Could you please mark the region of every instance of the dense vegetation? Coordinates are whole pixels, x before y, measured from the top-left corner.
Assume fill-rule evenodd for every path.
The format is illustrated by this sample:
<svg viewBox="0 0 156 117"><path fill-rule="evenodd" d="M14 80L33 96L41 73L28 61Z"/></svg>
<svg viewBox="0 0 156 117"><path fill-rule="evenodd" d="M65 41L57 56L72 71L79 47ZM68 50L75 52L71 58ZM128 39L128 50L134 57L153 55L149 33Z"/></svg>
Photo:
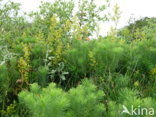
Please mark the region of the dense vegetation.
<svg viewBox="0 0 156 117"><path fill-rule="evenodd" d="M79 0L77 7L73 1L54 0L56 1L53 3L42 3L40 7L39 11L21 15L20 6L19 4L11 2L5 2L0 0L0 116L3 117L122 117L139 116L137 115L131 115L126 113L122 113L123 105L130 111L132 105L136 108L152 108L156 109L156 25L156 18L145 18L137 21L119 30L113 29L109 35L104 37L97 34L96 40L91 38L97 31L97 22L105 22L111 20L117 23L118 17L118 5L115 6L113 16L106 12L109 8L110 2L107 0L103 5L99 6L95 5L94 0ZM142 116L149 116L145 111ZM74 8L78 9L76 12Z"/></svg>

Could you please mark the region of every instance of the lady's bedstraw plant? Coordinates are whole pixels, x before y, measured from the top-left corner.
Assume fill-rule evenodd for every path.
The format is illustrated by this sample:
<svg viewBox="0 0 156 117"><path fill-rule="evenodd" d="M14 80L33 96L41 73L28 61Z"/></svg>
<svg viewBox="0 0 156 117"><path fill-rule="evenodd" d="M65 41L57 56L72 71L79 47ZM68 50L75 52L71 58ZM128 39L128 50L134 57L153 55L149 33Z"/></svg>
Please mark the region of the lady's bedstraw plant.
<svg viewBox="0 0 156 117"><path fill-rule="evenodd" d="M57 16L54 15L51 19L51 23L50 30L48 37L47 43L48 45L47 44L48 48L46 49L48 49L52 52L49 54L53 57L52 61L51 61L53 65L56 65L62 60L61 55L63 51L63 44L61 38L62 38L62 34L63 30L59 27L59 21L57 21Z"/></svg>
<svg viewBox="0 0 156 117"><path fill-rule="evenodd" d="M92 69L90 70L94 70L92 71L96 70L96 67L98 63L97 62L94 56L94 53L91 51L89 51L88 56L90 61L90 65Z"/></svg>
<svg viewBox="0 0 156 117"><path fill-rule="evenodd" d="M23 44L23 50L24 54L22 58L21 56L18 62L18 66L21 77L20 80L21 78L22 82L29 83L29 79L30 65L30 46L26 44Z"/></svg>

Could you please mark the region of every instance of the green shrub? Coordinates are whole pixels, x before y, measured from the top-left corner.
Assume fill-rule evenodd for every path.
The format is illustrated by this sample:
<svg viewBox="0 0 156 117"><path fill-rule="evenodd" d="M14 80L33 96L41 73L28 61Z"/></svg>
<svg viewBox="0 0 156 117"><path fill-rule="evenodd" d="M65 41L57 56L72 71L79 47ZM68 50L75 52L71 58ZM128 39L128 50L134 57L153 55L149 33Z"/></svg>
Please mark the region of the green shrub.
<svg viewBox="0 0 156 117"><path fill-rule="evenodd" d="M108 113L107 111L108 115L106 116L111 117L136 117L140 116L143 117L147 117L151 116L150 114L152 114L154 116L153 110L150 110L150 108L155 109L156 107L156 100L153 99L149 97L145 98L140 98L139 93L137 91L131 90L126 88L121 91L118 99L117 102L111 101L109 101L108 106ZM123 113L123 111L126 107L129 112L129 114L127 113ZM148 109L147 110L147 113L144 109L144 111L140 110L144 108ZM133 108L135 112L133 114L132 109ZM149 114L150 111L151 113Z"/></svg>
<svg viewBox="0 0 156 117"><path fill-rule="evenodd" d="M58 117L64 117L65 115L66 110L69 104L69 102L67 98L66 99L66 94L61 89L57 88L56 87L54 83L52 83L46 88L40 89L40 87L36 84L31 85L31 89L30 87L31 92L25 91L24 91L19 94L20 102L25 104L30 110L31 114L32 112L33 117L53 117L51 116Z"/></svg>
<svg viewBox="0 0 156 117"><path fill-rule="evenodd" d="M121 61L124 56L125 52L124 43L122 43L119 41L114 40L110 40L106 39L106 40L97 41L96 45L95 46L92 51L94 53L95 61L97 62L96 69L96 74L99 75L106 74L110 72L112 73L116 71L118 68L119 70L117 71L120 71L121 68L117 67L119 66L119 62Z"/></svg>
<svg viewBox="0 0 156 117"><path fill-rule="evenodd" d="M90 81L86 80L84 81L83 82L81 86L80 84L77 88L73 88L71 89L67 92L65 92L59 88L58 89L54 83L52 83L46 88L41 89L37 84L32 84L30 89L30 93L29 91L22 91L19 95L19 99L21 104L26 105L26 106L30 111L31 112L33 117L80 117L78 116L87 117L102 117L105 111L104 106L101 102L103 96L103 92L101 91L97 91L96 86L91 83Z"/></svg>
<svg viewBox="0 0 156 117"><path fill-rule="evenodd" d="M123 76L124 75L120 74L114 73L116 74L111 74L99 77L95 79L95 81L99 89L103 90L105 92L105 96L106 100L110 99L115 101L119 98L119 94L123 89L124 88L130 87L130 80L129 76L125 76L127 75Z"/></svg>
<svg viewBox="0 0 156 117"><path fill-rule="evenodd" d="M65 71L68 71L70 73L71 77L70 82L75 84L83 78L89 76L89 60L88 56L89 48L89 43L85 42L84 43L81 41L74 41L73 47L69 49L66 53L65 57L65 61L66 65L65 63L67 70Z"/></svg>
<svg viewBox="0 0 156 117"><path fill-rule="evenodd" d="M105 109L103 104L99 102L102 102L102 98L104 95L104 94L101 90L97 91L96 86L95 86L88 81L89 80L84 80L82 84L83 85L79 85L77 88L73 88L69 90L68 98L70 102L70 107L68 115L70 117L100 117L104 116Z"/></svg>

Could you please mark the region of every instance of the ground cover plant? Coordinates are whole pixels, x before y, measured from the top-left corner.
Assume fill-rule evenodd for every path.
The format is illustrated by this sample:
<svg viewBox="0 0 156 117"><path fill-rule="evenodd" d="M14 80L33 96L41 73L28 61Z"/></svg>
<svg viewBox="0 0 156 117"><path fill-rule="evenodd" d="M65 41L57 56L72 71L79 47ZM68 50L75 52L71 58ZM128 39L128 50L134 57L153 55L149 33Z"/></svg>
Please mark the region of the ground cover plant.
<svg viewBox="0 0 156 117"><path fill-rule="evenodd" d="M66 1L60 0L55 0L54 3L43 2L38 11L27 14L19 14L21 13L19 4L9 1L0 0L0 116L3 117L83 117L132 117L142 116L144 117L155 116L156 102L156 18L144 18L133 23L117 31L116 27L106 36L97 35L96 38L91 37L97 32L97 22L106 22L112 19L115 23L119 19L118 6L115 5L113 17L111 14L106 12L109 8L110 2L107 0L100 6L96 5L95 0L78 0L78 6L71 0ZM127 108L128 112L123 113L123 109ZM78 8L78 12L75 12L74 8ZM130 110L135 107L135 112Z"/></svg>

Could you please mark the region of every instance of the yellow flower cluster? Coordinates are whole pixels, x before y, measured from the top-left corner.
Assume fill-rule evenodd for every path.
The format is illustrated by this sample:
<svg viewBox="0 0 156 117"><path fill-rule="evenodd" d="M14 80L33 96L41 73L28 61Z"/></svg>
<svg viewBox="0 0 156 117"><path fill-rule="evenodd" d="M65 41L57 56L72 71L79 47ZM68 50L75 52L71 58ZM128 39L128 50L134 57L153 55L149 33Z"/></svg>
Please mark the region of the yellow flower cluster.
<svg viewBox="0 0 156 117"><path fill-rule="evenodd" d="M57 25L60 25L60 23L61 22L57 21L57 17L55 16L54 15L51 19L51 22L50 31L48 35L48 37L47 44L49 48L48 49L52 50L51 53L53 57L54 55L54 59L52 61L53 64L56 65L63 59L62 56L65 51L62 51L69 48L70 47L69 40L65 40L67 41L65 46L63 42L64 37L64 33L69 32L71 24L71 22L67 20L64 27L62 28Z"/></svg>
<svg viewBox="0 0 156 117"><path fill-rule="evenodd" d="M29 79L29 75L28 77L29 73L30 65L29 66L30 60L30 49L28 45L24 45L23 52L24 50L24 56L19 59L18 64L19 71L21 75L21 79L25 80L23 81L28 81Z"/></svg>
<svg viewBox="0 0 156 117"><path fill-rule="evenodd" d="M93 67L94 67L98 64L97 63L93 54L90 50L88 55L91 63L89 64Z"/></svg>

